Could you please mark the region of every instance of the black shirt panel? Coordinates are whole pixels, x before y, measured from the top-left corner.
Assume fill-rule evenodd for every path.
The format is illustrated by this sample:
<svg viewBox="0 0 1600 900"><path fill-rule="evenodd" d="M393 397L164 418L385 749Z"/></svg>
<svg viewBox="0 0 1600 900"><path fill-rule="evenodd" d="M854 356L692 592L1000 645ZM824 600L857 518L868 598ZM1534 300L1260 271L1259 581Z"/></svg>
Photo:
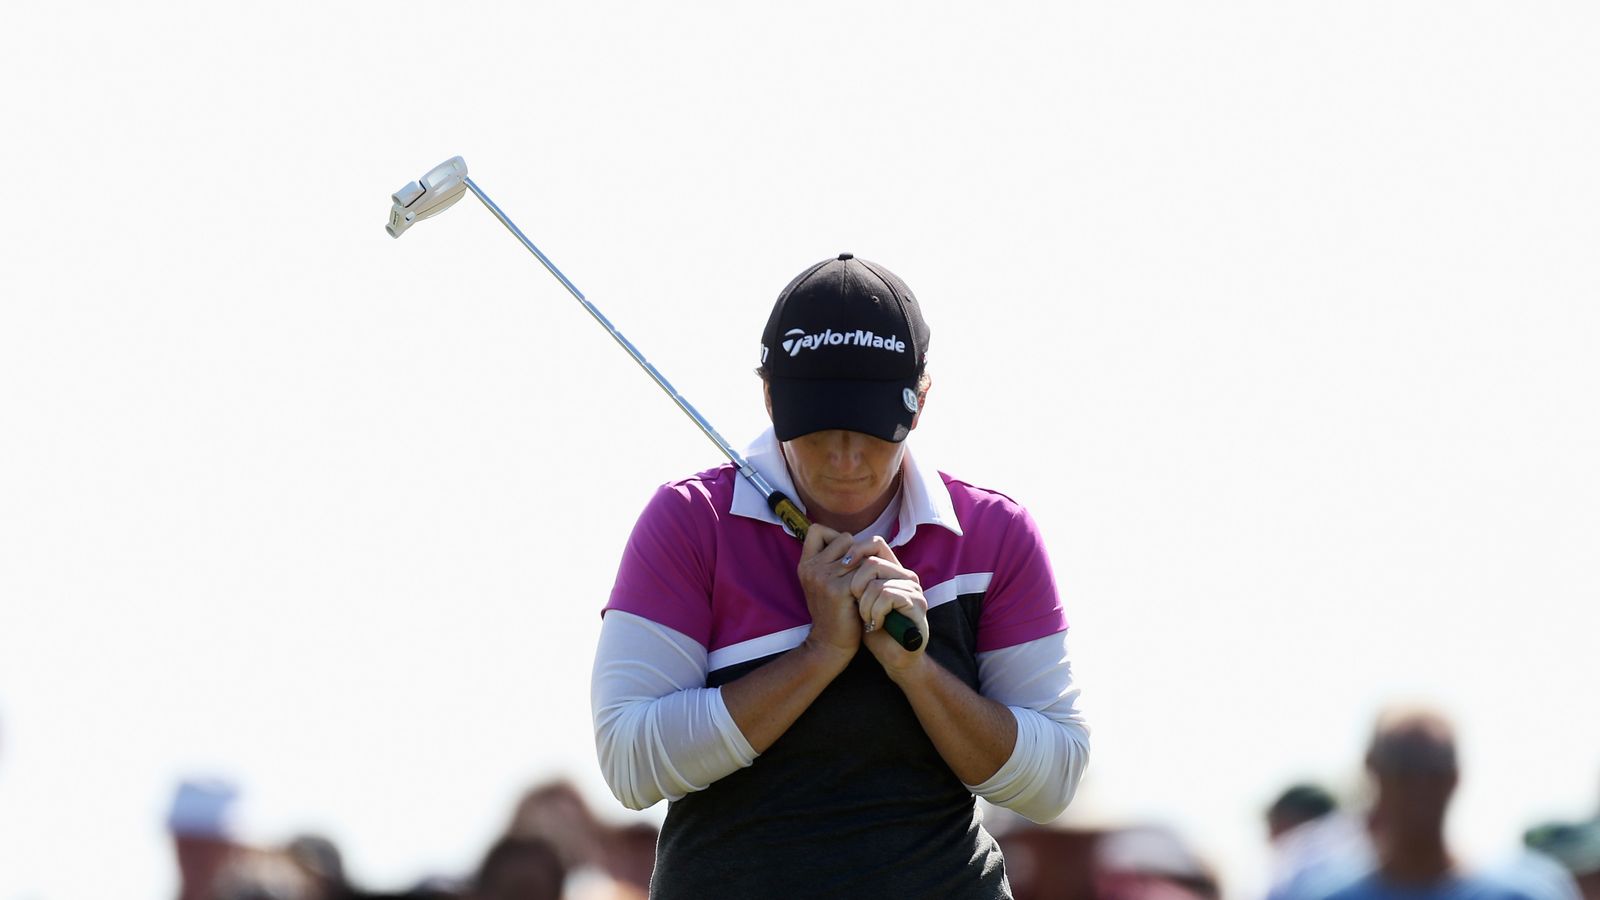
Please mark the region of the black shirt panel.
<svg viewBox="0 0 1600 900"><path fill-rule="evenodd" d="M1010 896L998 847L979 822L973 796L943 762L904 696L864 647L846 669L771 747L748 766L670 804L661 835L651 897L666 900L712 897L747 898L958 898L1004 900ZM927 654L977 691L976 630L983 594L963 595L930 609ZM777 657L771 656L711 671L707 686L725 685Z"/></svg>

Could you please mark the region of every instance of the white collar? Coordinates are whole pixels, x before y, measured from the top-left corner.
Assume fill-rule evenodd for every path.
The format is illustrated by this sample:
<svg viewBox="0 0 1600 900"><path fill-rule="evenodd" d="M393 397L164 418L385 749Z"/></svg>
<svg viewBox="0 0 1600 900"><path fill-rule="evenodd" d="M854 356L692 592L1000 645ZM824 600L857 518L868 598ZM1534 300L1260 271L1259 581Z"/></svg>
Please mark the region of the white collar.
<svg viewBox="0 0 1600 900"><path fill-rule="evenodd" d="M909 541L919 525L938 525L959 536L962 532L948 489L935 470L920 467L908 446L904 457L900 509L897 532L890 546L899 546ZM790 476L781 447L770 426L746 449L745 460L766 478L769 483L803 508ZM783 527L781 521L772 513L763 497L744 477L737 477L731 513Z"/></svg>

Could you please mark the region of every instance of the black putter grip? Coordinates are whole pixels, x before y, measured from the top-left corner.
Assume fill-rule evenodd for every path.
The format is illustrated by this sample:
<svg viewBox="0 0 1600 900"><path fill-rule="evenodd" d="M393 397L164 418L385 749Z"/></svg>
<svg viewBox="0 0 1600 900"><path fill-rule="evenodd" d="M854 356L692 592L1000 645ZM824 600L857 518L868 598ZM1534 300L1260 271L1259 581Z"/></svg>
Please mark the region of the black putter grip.
<svg viewBox="0 0 1600 900"><path fill-rule="evenodd" d="M780 491L773 491L766 499L773 513L800 539L804 541L810 526L809 522L795 504ZM923 635L920 630L908 617L897 611L892 611L885 617L884 628L907 651L916 651L923 644Z"/></svg>

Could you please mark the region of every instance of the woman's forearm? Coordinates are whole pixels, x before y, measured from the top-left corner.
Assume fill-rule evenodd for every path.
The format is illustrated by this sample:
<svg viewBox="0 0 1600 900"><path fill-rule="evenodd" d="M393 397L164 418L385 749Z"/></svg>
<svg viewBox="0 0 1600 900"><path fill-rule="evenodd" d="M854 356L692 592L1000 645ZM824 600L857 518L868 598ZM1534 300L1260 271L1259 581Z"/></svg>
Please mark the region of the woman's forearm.
<svg viewBox="0 0 1600 900"><path fill-rule="evenodd" d="M822 692L850 663L850 655L808 641L720 688L723 701L734 722L756 753L763 752L777 741Z"/></svg>
<svg viewBox="0 0 1600 900"><path fill-rule="evenodd" d="M997 773L1010 757L1016 745L1017 725L1015 717L1009 708L983 696L960 680L942 665L924 655L918 663L892 675L910 703L922 727L947 765L966 785L981 784Z"/></svg>

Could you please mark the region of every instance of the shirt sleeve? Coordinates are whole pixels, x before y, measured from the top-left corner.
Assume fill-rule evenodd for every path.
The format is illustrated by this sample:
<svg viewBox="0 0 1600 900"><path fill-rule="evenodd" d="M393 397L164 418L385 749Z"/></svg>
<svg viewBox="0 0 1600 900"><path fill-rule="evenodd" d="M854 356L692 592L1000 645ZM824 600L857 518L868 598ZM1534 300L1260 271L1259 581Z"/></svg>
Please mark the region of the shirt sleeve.
<svg viewBox="0 0 1600 900"><path fill-rule="evenodd" d="M1080 690L1074 683L1066 645L1067 630L1001 649L978 653L980 693L1009 707L1017 721L1017 739L1011 756L991 778L978 785L966 785L975 794L1041 824L1055 818L1069 805L1088 762L1090 731L1078 706Z"/></svg>
<svg viewBox="0 0 1600 900"><path fill-rule="evenodd" d="M620 610L657 622L705 646L711 641L711 599L716 550L715 527L718 515L705 485L696 479L665 484L657 490L638 519L626 545L605 612Z"/></svg>
<svg viewBox="0 0 1600 900"><path fill-rule="evenodd" d="M718 688L706 688L707 654L704 646L687 635L643 617L612 608L604 617L591 683L591 706L597 753L605 781L620 801L631 809L644 809L664 799L676 800L752 763L757 755L731 718Z"/></svg>
<svg viewBox="0 0 1600 900"><path fill-rule="evenodd" d="M1027 510L1006 499L1005 503L992 505L975 528L991 526L1000 529L1000 538L995 552L993 575L987 590L979 620L976 650L980 653L1011 647L1061 632L1068 626L1042 536ZM1003 523L987 517L1005 515Z"/></svg>

